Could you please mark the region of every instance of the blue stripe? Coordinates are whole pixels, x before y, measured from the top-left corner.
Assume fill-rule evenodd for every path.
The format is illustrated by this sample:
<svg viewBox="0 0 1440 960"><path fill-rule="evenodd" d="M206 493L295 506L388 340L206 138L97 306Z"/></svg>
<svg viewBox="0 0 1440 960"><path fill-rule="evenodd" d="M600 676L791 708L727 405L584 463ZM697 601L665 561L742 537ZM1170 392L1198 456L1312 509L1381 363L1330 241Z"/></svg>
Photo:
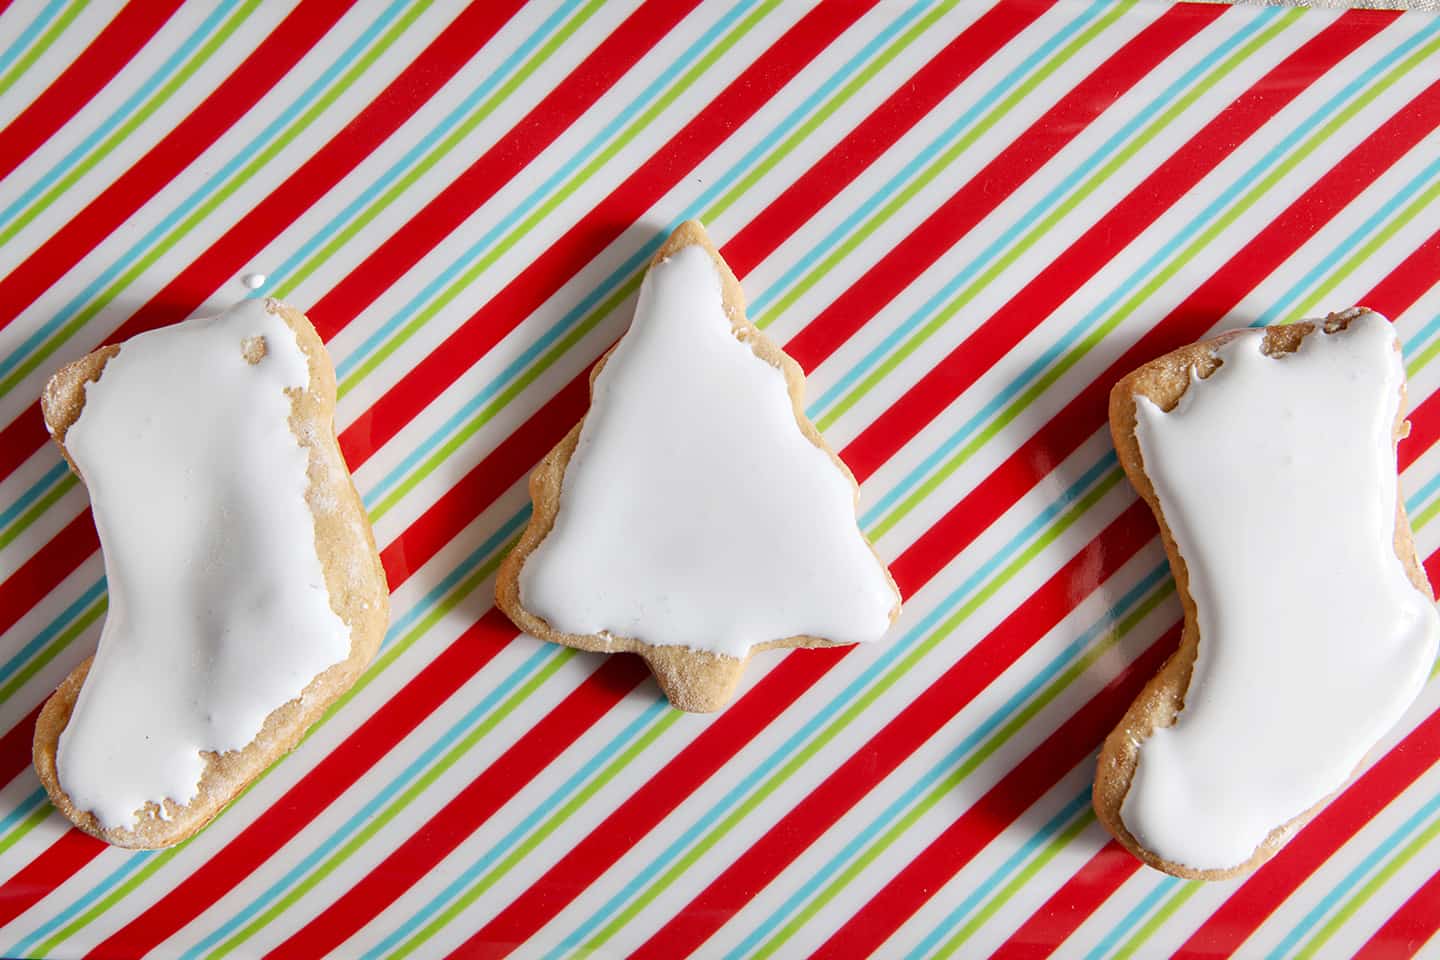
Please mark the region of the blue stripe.
<svg viewBox="0 0 1440 960"><path fill-rule="evenodd" d="M1437 314L1414 336L1404 344L1404 351L1407 356L1413 355L1418 350L1440 331L1440 314Z"/></svg>
<svg viewBox="0 0 1440 960"><path fill-rule="evenodd" d="M559 955L575 950L603 923L656 878L663 868L691 846L791 754L833 722L834 718L913 646L942 623L956 605L979 589L1009 560L1104 475L1101 469L1093 468L1036 516L1015 536L908 631L877 656L874 662L801 726L650 863L638 872L612 897L576 929L555 950Z"/></svg>
<svg viewBox="0 0 1440 960"><path fill-rule="evenodd" d="M1440 473L1436 473L1419 491L1406 500L1406 512L1415 512L1440 490Z"/></svg>
<svg viewBox="0 0 1440 960"><path fill-rule="evenodd" d="M64 4L63 0L51 0L38 15L0 55L0 76L6 72L56 16Z"/></svg>
<svg viewBox="0 0 1440 960"><path fill-rule="evenodd" d="M564 0L550 16L513 52L494 71L487 74L477 87L380 177L361 191L359 195L274 270L268 273L266 283L248 296L253 298L262 296L291 274L324 243L370 204L407 170L414 166L423 155L428 153L525 61L579 6L580 0Z"/></svg>
<svg viewBox="0 0 1440 960"><path fill-rule="evenodd" d="M485 696L455 724L441 735L359 810L265 891L182 955L182 960L192 960L213 949L247 924L273 901L321 864L330 853L381 811L386 804L439 759L452 742L465 736L544 663L556 656L561 648L550 644L540 644L528 658Z"/></svg>
<svg viewBox="0 0 1440 960"><path fill-rule="evenodd" d="M617 289L640 272L663 244L669 233L682 222L700 215L782 139L803 123L805 116L859 70L875 51L930 4L931 0L925 0L908 9L897 22L886 28L824 83L676 217L665 229L643 245L461 407L382 479L371 492L374 497L383 496L421 463L447 437L456 431L508 384ZM1004 92L1003 84L990 91L967 117ZM1098 11L1104 0L1064 29L1073 30ZM951 127L957 134L961 127L957 124Z"/></svg>
<svg viewBox="0 0 1440 960"><path fill-rule="evenodd" d="M954 927L987 899L1012 874L1039 852L1041 848L1079 816L1087 812L1091 804L1091 791L1088 786L1054 817L1024 843L997 869L980 884L907 955L907 960L918 960L937 948ZM739 952L729 955L738 960Z"/></svg>
<svg viewBox="0 0 1440 960"><path fill-rule="evenodd" d="M58 482L67 472L67 464L61 460L56 463L35 483L24 491L12 505L0 513L0 530L2 530L15 520L17 516L42 495L49 487Z"/></svg>
<svg viewBox="0 0 1440 960"><path fill-rule="evenodd" d="M401 616L392 621L384 641L384 647L388 645L477 567L515 535L530 517L531 508L528 502L521 510L507 520L479 546L433 587L415 604Z"/></svg>
<svg viewBox="0 0 1440 960"><path fill-rule="evenodd" d="M384 322L337 366L337 376L343 380L351 370L384 342L428 301L434 297L482 253L490 247L579 168L589 161L639 113L670 86L679 75L703 55L757 0L741 0L665 68L643 91L612 118L599 133L584 146L574 151L566 162L518 205L425 286L419 293Z"/></svg>
<svg viewBox="0 0 1440 960"><path fill-rule="evenodd" d="M1075 189L1113 154L1119 150L1158 114L1216 67L1235 50L1263 28L1282 11L1273 7L1243 22L1243 26L1189 69L1136 114L981 252L829 388L811 407L816 413L831 406L880 360L897 348L909 334L1002 253L1021 239L1023 234Z"/></svg>
<svg viewBox="0 0 1440 960"><path fill-rule="evenodd" d="M765 290L749 304L751 314L759 316L770 301L796 283L800 276L826 255L830 250L874 212L876 208L916 175L961 134L1042 63L1050 59L1062 44L1068 41L1109 4L1101 1L1086 7L1078 17L1066 24L1008 74L984 94L953 123L925 147L894 176L867 199ZM766 326L774 318L762 317L760 323Z"/></svg>
<svg viewBox="0 0 1440 960"><path fill-rule="evenodd" d="M562 802L596 774L605 763L631 740L638 737L662 716L669 712L668 701L661 696L601 749L555 791L543 800L525 819L482 855L445 888L378 944L363 955L362 960L378 960L416 932L421 925L429 921L450 902L483 876L496 862L522 839L532 833Z"/></svg>
<svg viewBox="0 0 1440 960"><path fill-rule="evenodd" d="M1361 245L1367 236L1376 231L1406 203L1440 173L1440 158L1437 158L1379 207L1301 278L1249 326L1256 327L1266 326L1280 321L1291 304L1307 290L1335 271L1341 260Z"/></svg>
<svg viewBox="0 0 1440 960"><path fill-rule="evenodd" d="M816 895L822 887L874 842L878 836L896 822L933 787L961 765L969 755L982 746L1006 722L1096 641L1115 628L1121 618L1150 592L1169 578L1168 565L1162 564L1152 570L1123 596L1097 621L1074 640L1021 688L968 733L957 746L919 778L800 886L758 926L754 929L734 952L736 957L755 950L776 931L783 921Z"/></svg>
<svg viewBox="0 0 1440 960"><path fill-rule="evenodd" d="M6 834L46 798L46 792L42 787L34 791L20 802L16 807L0 819L0 835Z"/></svg>
<svg viewBox="0 0 1440 960"><path fill-rule="evenodd" d="M1269 169L1290 153L1311 130L1333 117L1345 103L1371 84L1393 63L1440 29L1438 17L1367 69L1287 135L1163 245L1099 304L1089 312L991 400L980 413L973 417L910 473L862 517L862 524L869 524L881 516L957 447L987 417L1021 390L1026 384L1073 346L1085 333L1118 307L1124 298L1158 271L1199 230L1224 212Z"/></svg>
<svg viewBox="0 0 1440 960"><path fill-rule="evenodd" d="M1087 954L1085 960L1101 960L1119 944L1120 938L1140 925L1144 919L1171 890L1181 882L1178 878L1166 876L1157 883L1154 889L1141 900L1106 936L1094 949Z"/></svg>
<svg viewBox="0 0 1440 960"><path fill-rule="evenodd" d="M1298 947L1301 940L1318 922L1331 912L1345 894L1380 865L1411 834L1434 815L1440 812L1440 794L1437 794L1380 843L1323 898L1296 925L1268 956L1272 958L1279 958L1290 954Z"/></svg>
<svg viewBox="0 0 1440 960"><path fill-rule="evenodd" d="M6 952L6 956L21 957L31 956L35 947L54 932L68 923L83 910L95 904L104 891L122 882L155 855L157 851L116 851L112 856L122 858L119 866L84 895L74 900L68 907L51 917Z"/></svg>
<svg viewBox="0 0 1440 960"><path fill-rule="evenodd" d="M380 16L298 97L287 106L262 132L239 151L216 173L149 231L117 260L98 275L74 298L0 362L0 377L7 375L56 330L68 322L149 248L162 238L246 164L318 98L363 52L408 4L407 0L394 0Z"/></svg>
<svg viewBox="0 0 1440 960"><path fill-rule="evenodd" d="M106 115L100 125L0 213L0 227L8 223L86 156L119 125L133 114L141 103L178 72L183 61L189 58L237 4L238 0L222 0L216 8L164 63L129 97L114 111Z"/></svg>
<svg viewBox="0 0 1440 960"><path fill-rule="evenodd" d="M6 682L23 664L54 639L70 621L77 617L94 602L104 595L106 583L103 577L88 589L14 654L0 666L0 683Z"/></svg>

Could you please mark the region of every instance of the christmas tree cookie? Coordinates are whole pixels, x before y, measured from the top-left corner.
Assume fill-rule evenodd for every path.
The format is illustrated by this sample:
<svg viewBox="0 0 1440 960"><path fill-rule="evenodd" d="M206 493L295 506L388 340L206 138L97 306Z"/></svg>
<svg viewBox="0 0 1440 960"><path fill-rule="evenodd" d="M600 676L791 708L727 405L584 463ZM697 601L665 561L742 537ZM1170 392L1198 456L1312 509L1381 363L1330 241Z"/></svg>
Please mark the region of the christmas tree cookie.
<svg viewBox="0 0 1440 960"><path fill-rule="evenodd" d="M497 603L521 629L541 639L591 651L637 653L645 659L672 703L685 711L720 710L732 696L750 654L761 649L842 645L879 640L900 612L898 589L855 521L858 486L802 411L804 376L798 365L745 318L742 288L696 221L677 228L649 266L631 328L592 371L590 412L545 458L531 477L532 519L498 575Z"/></svg>

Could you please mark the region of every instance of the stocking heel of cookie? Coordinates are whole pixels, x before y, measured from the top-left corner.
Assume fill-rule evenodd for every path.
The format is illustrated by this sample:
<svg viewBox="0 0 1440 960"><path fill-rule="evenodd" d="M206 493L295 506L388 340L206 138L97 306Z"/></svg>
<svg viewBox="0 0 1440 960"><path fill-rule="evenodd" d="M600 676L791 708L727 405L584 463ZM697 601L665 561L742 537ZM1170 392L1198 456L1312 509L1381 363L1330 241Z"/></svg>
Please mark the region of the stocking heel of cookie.
<svg viewBox="0 0 1440 960"><path fill-rule="evenodd" d="M689 712L710 713L718 711L728 703L744 671L746 660L682 647L649 648L642 654L662 690L674 706Z"/></svg>

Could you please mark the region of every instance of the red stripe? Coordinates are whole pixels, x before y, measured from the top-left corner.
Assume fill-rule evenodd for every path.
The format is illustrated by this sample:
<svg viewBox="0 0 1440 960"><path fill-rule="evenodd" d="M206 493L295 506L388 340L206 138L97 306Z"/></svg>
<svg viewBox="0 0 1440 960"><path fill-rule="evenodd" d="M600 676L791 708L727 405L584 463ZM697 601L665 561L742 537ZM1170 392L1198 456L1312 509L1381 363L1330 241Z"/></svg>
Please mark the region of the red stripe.
<svg viewBox="0 0 1440 960"><path fill-rule="evenodd" d="M929 422L947 406L954 396L971 385L1074 294L1281 108L1288 104L1314 80L1390 21L1369 21L1371 29L1359 29L1342 17L1302 46L1194 135L1053 260L989 319L983 323L863 431L852 444L858 459L881 464L897 451L896 423Z"/></svg>
<svg viewBox="0 0 1440 960"><path fill-rule="evenodd" d="M712 882L631 956L659 958L689 956L896 768L1053 629L1142 547L1153 540L1154 526L1143 503L1136 501L950 668L742 853Z"/></svg>
<svg viewBox="0 0 1440 960"><path fill-rule="evenodd" d="M0 886L0 929L29 909L105 849L105 843L73 829L66 833L41 855L21 869Z"/></svg>
<svg viewBox="0 0 1440 960"><path fill-rule="evenodd" d="M1414 956L1433 939L1440 928L1440 871L1436 871L1376 932L1354 956L1356 960L1389 960L1393 958Z"/></svg>
<svg viewBox="0 0 1440 960"><path fill-rule="evenodd" d="M1033 124L904 237L797 334L788 348L803 366L813 365L812 357L829 355L859 330L873 313L869 304L890 302L1026 181L1034 170L1038 169L1175 50L1229 9L1222 5L1187 4L1174 6L1089 74ZM1214 164L1224 157L1211 146ZM1001 328L1019 326L1014 321L991 326Z"/></svg>
<svg viewBox="0 0 1440 960"><path fill-rule="evenodd" d="M319 40L346 11L353 1L303 0L207 98L151 150L0 281L0 326L11 321L186 167L269 91ZM0 450L9 450L0 441Z"/></svg>
<svg viewBox="0 0 1440 960"><path fill-rule="evenodd" d="M312 307L309 315L325 339L333 337L485 203L578 119L696 6L697 0L652 0L633 12L560 83L515 126L386 240Z"/></svg>
<svg viewBox="0 0 1440 960"><path fill-rule="evenodd" d="M660 149L481 308L417 363L341 435L341 447L351 466L360 466L498 341L513 319L529 315L656 203L832 41L873 6L876 0L853 0L849 3L825 4L812 9L754 61Z"/></svg>
<svg viewBox="0 0 1440 960"><path fill-rule="evenodd" d="M31 762L34 727L40 711L40 706L36 705L23 719L13 726L0 739L0 772L1 782L7 783L20 771L26 769Z"/></svg>
<svg viewBox="0 0 1440 960"><path fill-rule="evenodd" d="M1042 960L1056 952L1083 922L1141 867L1141 862L1114 840L1110 840L1009 937L994 954L1012 960Z"/></svg>
<svg viewBox="0 0 1440 960"><path fill-rule="evenodd" d="M814 958L869 956L950 878L1089 755L1117 723L1135 696L1179 643L1178 623L1140 656L962 814L856 912L814 953Z"/></svg>
<svg viewBox="0 0 1440 960"><path fill-rule="evenodd" d="M1408 256L1383 280L1366 295L1362 302L1372 309L1391 317L1396 317L1406 312L1427 292L1437 283L1436 263L1440 263L1440 230L1438 230Z"/></svg>
<svg viewBox="0 0 1440 960"><path fill-rule="evenodd" d="M50 85L0 132L0 181L6 177L90 101L160 29L179 6L180 0L131 0Z"/></svg>
<svg viewBox="0 0 1440 960"><path fill-rule="evenodd" d="M448 646L264 812L199 867L96 948L97 956L141 956L174 934L272 856L359 779L439 705L452 696L509 642L515 631L503 615L492 609ZM6 891L0 887L0 902Z"/></svg>
<svg viewBox="0 0 1440 960"><path fill-rule="evenodd" d="M46 544L0 584L0 633L7 631L59 584L85 559L98 550L98 541L88 507L73 519ZM5 771L0 770L0 778L5 778Z"/></svg>

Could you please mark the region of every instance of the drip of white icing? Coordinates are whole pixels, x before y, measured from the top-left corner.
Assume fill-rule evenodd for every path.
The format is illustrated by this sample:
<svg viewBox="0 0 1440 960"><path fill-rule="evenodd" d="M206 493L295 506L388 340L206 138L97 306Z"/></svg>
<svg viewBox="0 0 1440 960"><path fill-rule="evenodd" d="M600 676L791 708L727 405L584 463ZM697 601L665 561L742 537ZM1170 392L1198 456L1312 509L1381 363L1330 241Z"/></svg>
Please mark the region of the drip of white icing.
<svg viewBox="0 0 1440 960"><path fill-rule="evenodd" d="M86 481L103 550L110 604L95 659L58 746L58 781L78 808L93 812L103 827L131 827L146 802L193 800L204 766L201 751L226 752L244 747L257 736L266 717L349 652L349 630L331 606L316 546L314 521L305 500L307 455L290 427L291 401L286 389L305 389L309 379L306 357L291 330L266 300L246 300L218 317L198 319L135 336L109 359L99 380L87 384L84 411L65 436L66 446ZM256 336L264 339L264 356L253 364L254 349Z"/></svg>
<svg viewBox="0 0 1440 960"><path fill-rule="evenodd" d="M677 645L742 657L753 645L802 634L848 642L876 641L886 630L897 597L856 523L853 486L828 455L805 438L796 422L784 375L736 337L724 309L719 274L706 249L690 245L650 269L642 286L634 321L596 380L592 404L566 472L555 525L524 565L520 579L522 603L558 630L579 634L608 633L654 645Z"/></svg>
<svg viewBox="0 0 1440 960"><path fill-rule="evenodd" d="M1199 651L1183 708L1173 727L1158 729L1140 748L1138 765L1120 816L1141 846L1168 860L1197 869L1228 869L1248 860L1270 832L1336 791L1418 694L1436 657L1440 620L1433 605L1409 580L1392 544L1396 521L1396 462L1392 433L1405 376L1393 329L1382 316L1363 312L1343 332L1310 334L1294 354L1271 357L1261 353L1262 331L1244 334L1217 351L1222 364L1207 380L1195 378L1170 414L1138 395L1136 432L1143 461L1185 563L1198 615Z"/></svg>
<svg viewBox="0 0 1440 960"><path fill-rule="evenodd" d="M251 290L257 290L264 286L267 280L267 276L263 273L251 273L243 276L241 279L242 284Z"/></svg>

